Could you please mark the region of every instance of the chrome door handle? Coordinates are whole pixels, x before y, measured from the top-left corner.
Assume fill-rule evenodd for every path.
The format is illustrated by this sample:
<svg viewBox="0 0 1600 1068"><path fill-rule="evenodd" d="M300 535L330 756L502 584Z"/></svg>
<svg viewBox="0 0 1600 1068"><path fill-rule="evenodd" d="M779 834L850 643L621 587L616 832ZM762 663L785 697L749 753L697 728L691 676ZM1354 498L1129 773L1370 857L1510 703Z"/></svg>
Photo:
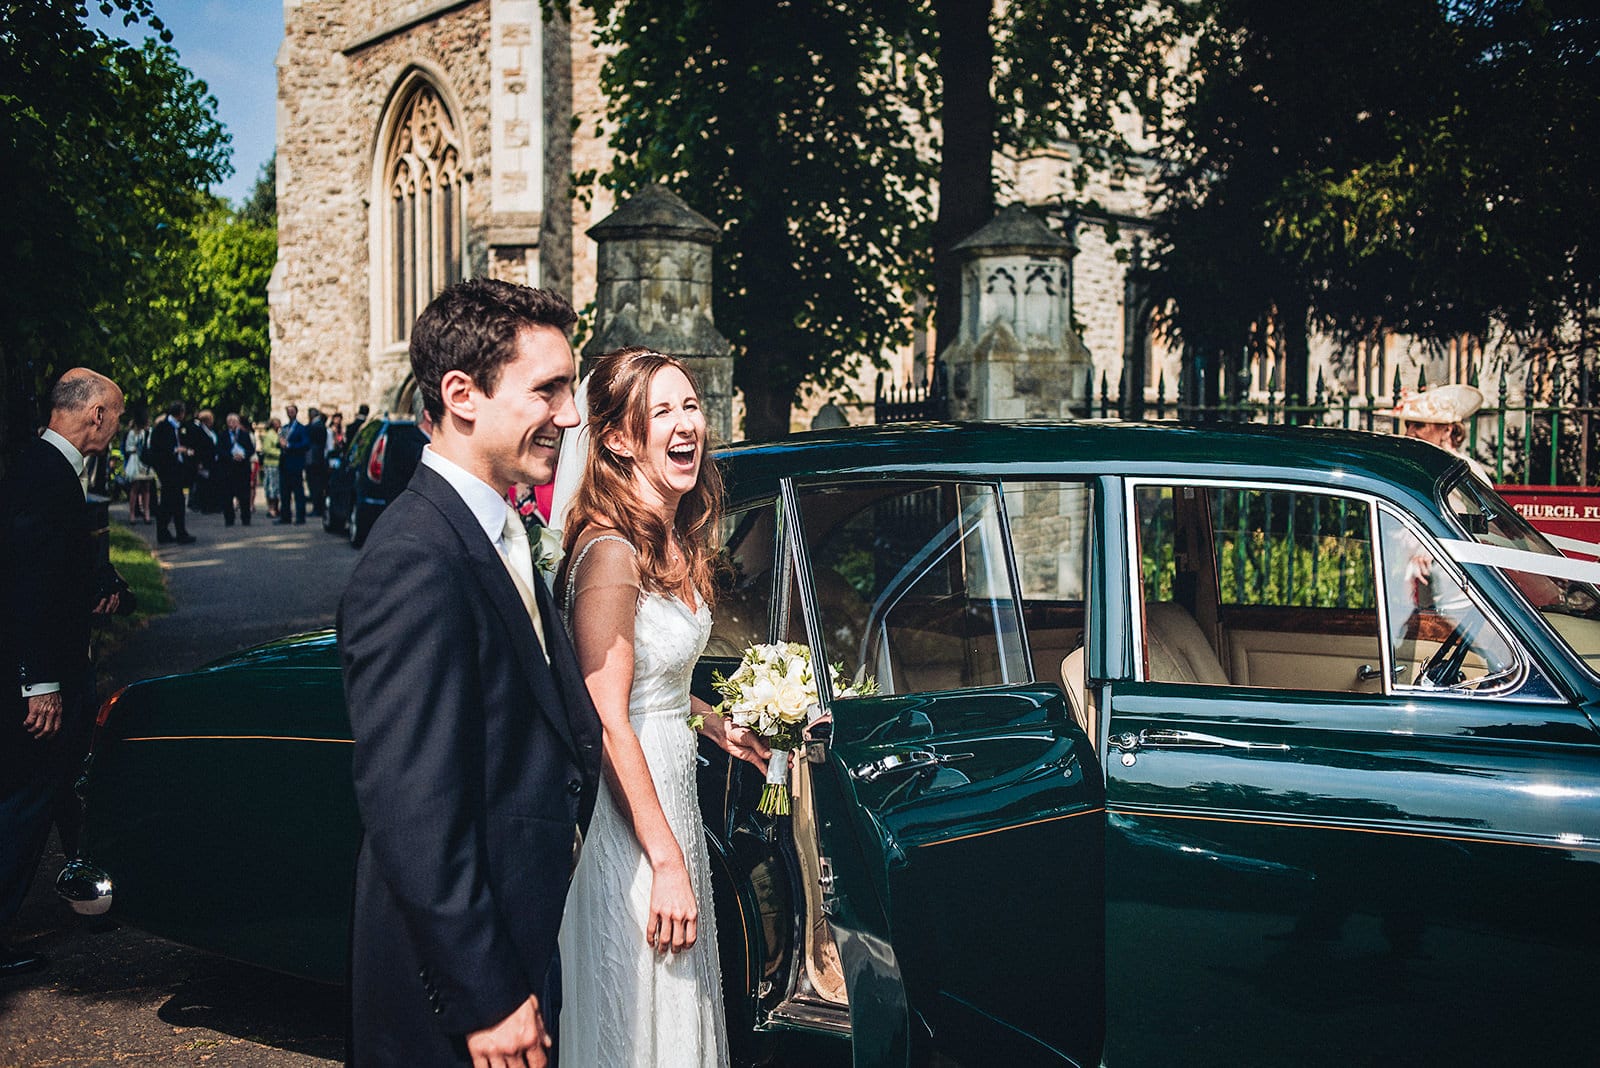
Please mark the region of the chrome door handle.
<svg viewBox="0 0 1600 1068"><path fill-rule="evenodd" d="M1357 670L1357 680L1363 682L1380 679L1383 673L1381 668L1368 664L1361 664ZM1407 669L1407 665L1401 664L1395 666L1392 670L1393 678L1397 681L1402 677Z"/></svg>
<svg viewBox="0 0 1600 1068"><path fill-rule="evenodd" d="M926 750L912 750L904 752L893 753L850 769L851 776L859 781L872 782L887 774L903 772L924 770L971 757L972 753L941 754Z"/></svg>
<svg viewBox="0 0 1600 1068"><path fill-rule="evenodd" d="M1180 729L1145 729L1138 732L1122 732L1109 736L1109 745L1121 752L1121 764L1132 767L1136 760L1136 753L1147 748L1199 748L1206 749L1219 748L1266 751L1289 751L1288 744L1249 742Z"/></svg>

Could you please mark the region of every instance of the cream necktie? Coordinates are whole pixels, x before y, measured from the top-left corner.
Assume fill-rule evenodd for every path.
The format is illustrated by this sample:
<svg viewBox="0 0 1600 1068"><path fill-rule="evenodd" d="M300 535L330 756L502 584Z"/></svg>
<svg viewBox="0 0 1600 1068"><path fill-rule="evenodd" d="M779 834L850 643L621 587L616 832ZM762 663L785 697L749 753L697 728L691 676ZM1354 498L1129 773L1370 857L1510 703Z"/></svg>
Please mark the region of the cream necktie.
<svg viewBox="0 0 1600 1068"><path fill-rule="evenodd" d="M502 534L502 554L527 611L538 640L548 659L548 649L535 594L535 577L529 539L522 518L508 503Z"/></svg>

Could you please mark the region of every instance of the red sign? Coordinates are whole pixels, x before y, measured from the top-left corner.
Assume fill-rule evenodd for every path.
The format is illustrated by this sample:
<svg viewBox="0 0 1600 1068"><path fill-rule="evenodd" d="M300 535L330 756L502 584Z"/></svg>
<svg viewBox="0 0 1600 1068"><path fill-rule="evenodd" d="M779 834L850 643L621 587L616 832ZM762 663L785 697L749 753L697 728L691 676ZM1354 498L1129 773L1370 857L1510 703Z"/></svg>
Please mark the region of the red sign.
<svg viewBox="0 0 1600 1068"><path fill-rule="evenodd" d="M1495 487L1501 496L1534 527L1544 533L1593 543L1600 542L1600 487L1503 485Z"/></svg>

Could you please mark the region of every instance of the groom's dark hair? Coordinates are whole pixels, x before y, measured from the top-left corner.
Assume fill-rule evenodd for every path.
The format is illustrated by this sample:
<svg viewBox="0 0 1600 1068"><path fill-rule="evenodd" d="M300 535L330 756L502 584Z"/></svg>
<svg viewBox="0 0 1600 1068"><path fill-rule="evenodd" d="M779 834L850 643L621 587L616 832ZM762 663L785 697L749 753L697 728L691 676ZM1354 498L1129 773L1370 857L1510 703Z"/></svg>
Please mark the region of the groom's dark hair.
<svg viewBox="0 0 1600 1068"><path fill-rule="evenodd" d="M502 368L514 359L517 334L526 327L549 326L565 331L578 319L568 300L553 292L494 279L475 278L447 287L428 305L414 325L409 346L410 363L427 412L438 423L444 415L440 385L445 374L456 369L470 376L480 389L492 396L498 384Z"/></svg>

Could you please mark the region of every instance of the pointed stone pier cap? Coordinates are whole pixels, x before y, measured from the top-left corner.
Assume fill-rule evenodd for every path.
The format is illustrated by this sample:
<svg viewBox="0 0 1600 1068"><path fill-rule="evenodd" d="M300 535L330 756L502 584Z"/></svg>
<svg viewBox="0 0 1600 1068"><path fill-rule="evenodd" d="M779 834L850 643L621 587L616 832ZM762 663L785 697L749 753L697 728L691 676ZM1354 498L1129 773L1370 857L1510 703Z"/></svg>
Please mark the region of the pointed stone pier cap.
<svg viewBox="0 0 1600 1068"><path fill-rule="evenodd" d="M977 231L951 247L965 259L989 256L1016 256L1073 257L1080 250L1074 241L1050 230L1038 216L1021 203L1012 203Z"/></svg>
<svg viewBox="0 0 1600 1068"><path fill-rule="evenodd" d="M639 344L684 357L727 356L732 346L716 329L712 311L712 247L720 238L720 229L664 186L654 185L641 189L586 233L597 243L596 331L583 348L584 357Z"/></svg>

